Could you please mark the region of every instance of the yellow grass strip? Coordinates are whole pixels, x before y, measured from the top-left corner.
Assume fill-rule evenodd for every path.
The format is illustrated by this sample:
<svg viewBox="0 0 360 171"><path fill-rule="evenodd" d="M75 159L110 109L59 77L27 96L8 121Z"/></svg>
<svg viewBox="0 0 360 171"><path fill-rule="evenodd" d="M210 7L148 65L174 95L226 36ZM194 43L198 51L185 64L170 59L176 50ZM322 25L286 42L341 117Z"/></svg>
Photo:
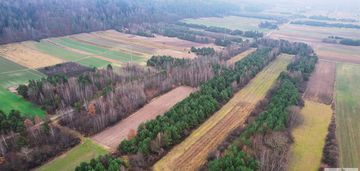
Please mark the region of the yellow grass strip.
<svg viewBox="0 0 360 171"><path fill-rule="evenodd" d="M64 60L45 54L39 51L37 51L28 47L26 47L26 42L25 44L21 43L13 43L15 44L11 44L0 46L0 54L4 57L16 63L21 65L32 69L55 65L61 63L65 62Z"/></svg>
<svg viewBox="0 0 360 171"><path fill-rule="evenodd" d="M238 61L242 59L252 53L257 49L255 48L251 48L247 50L228 60L227 63L227 65L231 65L236 63Z"/></svg>
<svg viewBox="0 0 360 171"><path fill-rule="evenodd" d="M305 105L301 112L302 117L303 116L304 120L303 124L293 130L294 141L295 141L291 148L290 154L291 158L289 165L289 171L317 171L320 167L323 149L325 143L325 139L328 131L327 130L331 120L332 112L331 106L320 103L309 101L305 101Z"/></svg>
<svg viewBox="0 0 360 171"><path fill-rule="evenodd" d="M155 164L153 168L155 171L184 170L190 171L199 169L200 166L205 163L208 155L211 151L215 150L218 145L223 142L227 135L233 130L244 123L247 117L261 99L263 99L268 91L272 86L281 72L285 70L291 59L288 55L281 55L273 62L262 71L245 87L234 95L234 97L217 112L180 144L173 148L168 154Z"/></svg>

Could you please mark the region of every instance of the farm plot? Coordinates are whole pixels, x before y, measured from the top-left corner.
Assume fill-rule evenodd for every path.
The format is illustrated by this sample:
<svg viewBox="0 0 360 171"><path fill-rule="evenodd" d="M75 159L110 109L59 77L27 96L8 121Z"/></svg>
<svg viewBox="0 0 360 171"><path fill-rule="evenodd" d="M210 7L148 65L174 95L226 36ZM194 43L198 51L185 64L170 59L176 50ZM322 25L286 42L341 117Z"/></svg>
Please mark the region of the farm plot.
<svg viewBox="0 0 360 171"><path fill-rule="evenodd" d="M168 55L173 56L179 58L194 58L197 56L194 54L189 52L191 47L200 47L205 45L188 41L177 39L179 38L173 38L157 35L153 38L143 37L121 33L113 30L109 30L104 32L98 32L94 33L101 37L115 41L121 42L122 43L126 43L136 47L140 47L147 48L149 52L147 53L154 55ZM131 49L135 49L132 46Z"/></svg>
<svg viewBox="0 0 360 171"><path fill-rule="evenodd" d="M336 71L336 65L334 62L330 62L322 60L320 60L316 66L315 72L312 75L307 85L308 85L304 95L305 98L312 101L326 104L330 105L332 103L332 99L333 95Z"/></svg>
<svg viewBox="0 0 360 171"><path fill-rule="evenodd" d="M337 64L337 68L335 88L336 100L336 121L337 129L336 133L339 146L340 160L340 166L348 168L349 167L360 167L360 126L359 122L360 118L360 91L359 87L360 83L360 65L344 64Z"/></svg>
<svg viewBox="0 0 360 171"><path fill-rule="evenodd" d="M12 61L23 66L34 69L35 68L39 68L53 65L61 63L65 62L64 61L64 60L48 55L27 47L22 43L15 43L13 44L9 44L1 46L0 47L0 54L7 59Z"/></svg>
<svg viewBox="0 0 360 171"><path fill-rule="evenodd" d="M110 149L115 150L122 140L126 139L130 132L136 130L140 124L145 122L148 120L154 119L158 116L163 114L180 101L181 101L191 94L196 89L189 87L179 87L157 98L153 99L150 103L146 105L142 108L125 119L119 122L115 125L93 136L92 139L96 142L110 148Z"/></svg>
<svg viewBox="0 0 360 171"><path fill-rule="evenodd" d="M271 30L265 29L260 29L258 26L261 22L266 21L270 21L268 20L253 18L235 16L227 16L222 18L220 17L198 18L199 19L185 19L181 21L190 24L199 24L209 26L219 27L223 27L234 30L237 29L244 31L251 31L255 30L263 32L267 32Z"/></svg>
<svg viewBox="0 0 360 171"><path fill-rule="evenodd" d="M227 65L232 65L236 63L238 61L242 59L252 53L256 51L256 48L251 48L241 53L227 61Z"/></svg>
<svg viewBox="0 0 360 171"><path fill-rule="evenodd" d="M55 38L50 40L54 42L57 44L59 44L68 48L79 50L88 53L95 55L92 57L94 57L111 62L120 64L122 63L129 62L133 62L144 63L145 61L146 60L142 57L131 54L121 53L123 52L110 50L104 48L92 45L77 41L74 39L64 37L62 38Z"/></svg>
<svg viewBox="0 0 360 171"><path fill-rule="evenodd" d="M315 171L319 169L322 157L323 149L325 143L325 139L328 132L327 130L332 116L332 111L331 106L320 103L309 101L305 101L305 105L301 111L301 115L304 120L302 124L294 129L292 133L294 140L294 144L292 144L290 152L290 157L289 170L294 171L305 171L303 170L311 171Z"/></svg>
<svg viewBox="0 0 360 171"><path fill-rule="evenodd" d="M108 153L107 151L93 142L89 139L85 139L83 143L75 147L69 151L51 161L44 165L34 170L39 171L71 171L75 170L76 166L80 165L81 162L88 162L93 158L95 158L101 155L104 155Z"/></svg>
<svg viewBox="0 0 360 171"><path fill-rule="evenodd" d="M360 47L348 46L336 44L328 44L321 41L329 36L338 36L347 38L360 39L360 30L353 29L337 28L330 28L307 26L294 25L288 24L284 24L286 25L281 26L279 30L271 32L268 36L275 39L283 39L287 40L292 41L302 42L310 44L314 49L318 56L322 59L344 62L360 63Z"/></svg>
<svg viewBox="0 0 360 171"><path fill-rule="evenodd" d="M43 74L35 70L29 69L4 58L0 57L0 86L7 88L18 84L25 83L29 80L32 79L39 79L44 76Z"/></svg>
<svg viewBox="0 0 360 171"><path fill-rule="evenodd" d="M0 87L0 110L4 111L5 113L9 113L10 111L14 109L20 111L24 116L29 117L31 118L35 116L39 116L43 118L45 117L45 112L38 107L25 100L21 97L14 94L4 88Z"/></svg>
<svg viewBox="0 0 360 171"><path fill-rule="evenodd" d="M290 63L291 59L290 55L281 55L261 72L245 87L234 95L234 97L217 112L196 130L180 144L173 148L168 154L155 164L153 168L155 171L168 170L195 170L205 163L209 152L215 150L218 145L223 142L227 135L233 130L244 123L247 117L259 101L264 98L266 94L275 82L281 72L286 70L286 66Z"/></svg>

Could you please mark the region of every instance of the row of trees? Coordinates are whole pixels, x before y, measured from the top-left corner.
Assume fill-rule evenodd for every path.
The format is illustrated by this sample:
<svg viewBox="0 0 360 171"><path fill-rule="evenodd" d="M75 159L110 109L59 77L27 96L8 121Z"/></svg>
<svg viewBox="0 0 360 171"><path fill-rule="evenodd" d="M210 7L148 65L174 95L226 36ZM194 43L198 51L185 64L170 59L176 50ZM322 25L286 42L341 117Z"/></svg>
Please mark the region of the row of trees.
<svg viewBox="0 0 360 171"><path fill-rule="evenodd" d="M152 56L147 62L147 66L149 66L154 67L158 69L165 70L174 67L188 65L190 61L184 58L180 59L178 58L174 58L170 56Z"/></svg>
<svg viewBox="0 0 360 171"><path fill-rule="evenodd" d="M217 76L203 84L198 92L194 93L171 109L163 115L142 125L138 129L138 133L132 140L124 140L119 146L119 151L123 154L134 154L139 153L144 155L150 162L162 155L161 151L169 148L178 143L190 133L190 131L202 123L214 113L220 106L228 101L233 94L233 90L243 86L261 70L265 66L278 55L278 51L267 48L260 48L254 53L236 63L236 66L232 69L223 68L219 66L215 68Z"/></svg>
<svg viewBox="0 0 360 171"><path fill-rule="evenodd" d="M191 50L191 52L196 53L196 55L203 56L213 56L215 53L215 49L210 47L206 47L198 48L192 47Z"/></svg>
<svg viewBox="0 0 360 171"><path fill-rule="evenodd" d="M302 100L300 94L300 87L306 78L313 70L317 61L317 57L307 53L308 56L298 56L292 63L288 65L288 72L284 72L279 76L279 80L273 91L269 95L268 100L265 100L261 106L266 106L259 109L255 110L256 119L249 120L249 125L243 130L235 143L229 147L230 149L225 155L208 163L208 170L224 170L236 168L246 168L250 167L254 168L253 163L258 163L256 169L263 170L284 170L286 165L286 157L291 141L291 136L288 130L294 127L299 120L297 115L299 111L296 107L289 108L295 105L302 105ZM250 155L245 153L252 150L252 154L258 162L233 162L238 160L238 156ZM303 54L305 51L309 52L306 46L299 45L297 54ZM285 43L264 41L268 44L280 44L284 45L288 43ZM280 46L281 49L289 51L294 48L284 48L287 46Z"/></svg>
<svg viewBox="0 0 360 171"><path fill-rule="evenodd" d="M109 155L104 155L106 156L99 156L98 158L94 159L87 163L88 162L83 162L78 166L75 169L75 171L93 171L91 170L98 171L118 171L125 170L124 163L123 161L118 158L113 157Z"/></svg>
<svg viewBox="0 0 360 171"><path fill-rule="evenodd" d="M273 29L278 29L278 25L275 23L267 21L263 21L265 22L261 22L258 27L260 28Z"/></svg>
<svg viewBox="0 0 360 171"><path fill-rule="evenodd" d="M347 28L360 29L360 25L353 24L341 23L331 23L316 21L295 21L291 22L291 24L306 25L312 26L329 27L343 28Z"/></svg>
<svg viewBox="0 0 360 171"><path fill-rule="evenodd" d="M323 39L323 42L327 43L340 44L350 46L360 46L360 40L354 39L345 38L337 36L330 36L327 38Z"/></svg>
<svg viewBox="0 0 360 171"><path fill-rule="evenodd" d="M42 123L42 121L38 116L33 119L29 119L22 117L20 111L13 111L6 113L0 111L0 123L1 135L0 144L0 157L1 159L0 170L29 170L40 165L56 155L78 144L81 140L46 122Z"/></svg>

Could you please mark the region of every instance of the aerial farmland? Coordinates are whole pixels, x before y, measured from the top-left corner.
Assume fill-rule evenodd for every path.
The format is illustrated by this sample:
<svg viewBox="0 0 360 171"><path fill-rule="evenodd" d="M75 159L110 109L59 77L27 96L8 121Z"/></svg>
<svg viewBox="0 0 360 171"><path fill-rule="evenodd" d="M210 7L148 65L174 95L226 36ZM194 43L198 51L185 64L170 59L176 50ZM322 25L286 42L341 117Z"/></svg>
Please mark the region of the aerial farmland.
<svg viewBox="0 0 360 171"><path fill-rule="evenodd" d="M105 170L110 171L144 170L165 171L217 171L221 170L288 171L345 169L356 170L360 167L360 129L359 124L360 102L360 12L360 5L357 1L345 2L319 0L310 2L274 0L270 2L262 0L200 1L90 0L57 1L21 0L14 2L5 0L0 3L0 170L75 171Z"/></svg>

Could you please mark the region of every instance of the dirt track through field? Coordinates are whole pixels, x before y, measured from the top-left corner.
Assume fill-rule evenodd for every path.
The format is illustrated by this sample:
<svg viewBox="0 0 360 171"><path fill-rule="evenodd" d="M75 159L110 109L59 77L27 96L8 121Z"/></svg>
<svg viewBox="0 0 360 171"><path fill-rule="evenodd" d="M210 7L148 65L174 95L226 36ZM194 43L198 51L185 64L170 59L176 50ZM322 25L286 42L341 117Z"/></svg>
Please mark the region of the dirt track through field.
<svg viewBox="0 0 360 171"><path fill-rule="evenodd" d="M307 88L304 94L304 98L312 101L326 104L330 105L332 102L335 81L336 69L336 63L322 60L319 60L318 65L317 63L315 71L312 75L307 85Z"/></svg>
<svg viewBox="0 0 360 171"><path fill-rule="evenodd" d="M232 58L227 61L227 65L232 65L234 64L238 61L242 59L255 51L256 51L256 48L251 48L239 54Z"/></svg>
<svg viewBox="0 0 360 171"><path fill-rule="evenodd" d="M245 87L234 95L234 97L217 112L196 130L180 144L173 148L168 154L155 164L153 168L155 171L184 170L190 171L199 169L200 166L206 162L206 158L211 151L215 150L218 145L223 142L229 133L237 127L241 126L259 101L264 98L267 92L272 86L281 72L285 70L291 59L289 56L284 55L279 57L262 71Z"/></svg>
<svg viewBox="0 0 360 171"><path fill-rule="evenodd" d="M115 125L93 136L91 139L98 143L111 149L115 150L122 140L126 139L128 135L131 130L137 130L138 126L148 120L154 119L158 116L163 114L167 111L177 103L188 97L191 93L195 91L195 88L187 87L184 86L176 88L165 94L152 100L150 103L146 105L142 108L125 119L119 122Z"/></svg>

